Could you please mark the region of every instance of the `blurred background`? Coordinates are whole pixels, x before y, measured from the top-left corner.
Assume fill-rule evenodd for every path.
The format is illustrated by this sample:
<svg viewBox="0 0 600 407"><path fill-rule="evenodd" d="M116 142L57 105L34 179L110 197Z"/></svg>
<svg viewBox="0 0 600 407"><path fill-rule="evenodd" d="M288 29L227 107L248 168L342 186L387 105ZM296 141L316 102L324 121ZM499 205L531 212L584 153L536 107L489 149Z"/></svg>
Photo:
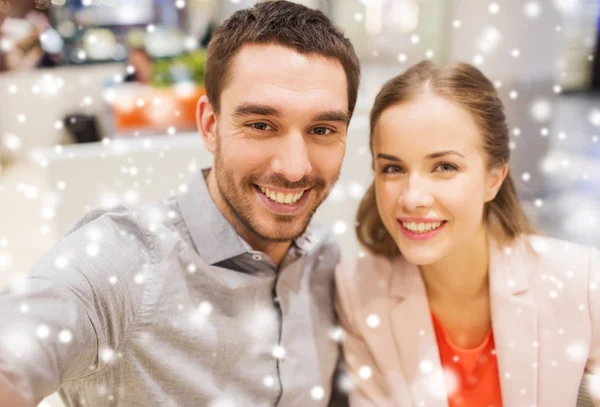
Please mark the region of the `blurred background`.
<svg viewBox="0 0 600 407"><path fill-rule="evenodd" d="M38 258L64 234L65 230L91 207L138 203L184 192L189 179L212 162L195 129L194 116L197 99L203 94L205 50L215 27L237 10L251 6L257 1L247 0L0 0L0 285L28 271ZM372 177L368 141L368 113L381 84L424 58L443 64L456 60L475 64L493 81L505 104L511 135L511 169L527 212L543 234L600 247L600 24L598 0L305 0L298 2L325 12L349 36L362 62L363 74L356 112L350 126L347 153L339 182L315 218L330 227L341 241L345 258L357 255L360 250L354 238L354 212ZM55 395L41 403L45 406L63 406Z"/></svg>

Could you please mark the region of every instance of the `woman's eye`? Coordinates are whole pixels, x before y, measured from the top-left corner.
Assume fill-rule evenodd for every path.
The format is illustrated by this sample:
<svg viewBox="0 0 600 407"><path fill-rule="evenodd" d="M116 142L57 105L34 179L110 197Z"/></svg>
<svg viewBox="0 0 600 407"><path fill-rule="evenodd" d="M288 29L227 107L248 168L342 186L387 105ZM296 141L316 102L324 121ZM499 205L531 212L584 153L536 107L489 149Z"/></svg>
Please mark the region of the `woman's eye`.
<svg viewBox="0 0 600 407"><path fill-rule="evenodd" d="M250 125L253 129L258 130L264 131L273 129L269 125L263 122L258 122Z"/></svg>
<svg viewBox="0 0 600 407"><path fill-rule="evenodd" d="M398 173L402 172L402 168L396 165L386 165L382 170L383 173Z"/></svg>
<svg viewBox="0 0 600 407"><path fill-rule="evenodd" d="M458 169L455 165L448 163L442 163L438 165L437 165L435 169L436 172L448 172L457 171Z"/></svg>
<svg viewBox="0 0 600 407"><path fill-rule="evenodd" d="M312 133L319 135L328 135L330 134L334 132L330 129L325 127L317 127L312 130Z"/></svg>

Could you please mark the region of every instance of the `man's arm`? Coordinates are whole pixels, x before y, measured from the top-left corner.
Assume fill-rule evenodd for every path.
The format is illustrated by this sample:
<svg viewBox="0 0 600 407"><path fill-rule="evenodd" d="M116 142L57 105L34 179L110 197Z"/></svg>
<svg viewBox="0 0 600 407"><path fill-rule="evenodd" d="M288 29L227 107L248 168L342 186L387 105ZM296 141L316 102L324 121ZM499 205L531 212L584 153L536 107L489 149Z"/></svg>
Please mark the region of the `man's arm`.
<svg viewBox="0 0 600 407"><path fill-rule="evenodd" d="M36 405L45 397L59 389L63 383L97 373L109 364L125 340L124 336L132 322L142 297L143 287L136 283L135 276L152 261L146 234L130 212L124 209L109 213L94 212L88 215L59 244L43 257L27 277L13 282L0 291L0 406L25 406Z"/></svg>

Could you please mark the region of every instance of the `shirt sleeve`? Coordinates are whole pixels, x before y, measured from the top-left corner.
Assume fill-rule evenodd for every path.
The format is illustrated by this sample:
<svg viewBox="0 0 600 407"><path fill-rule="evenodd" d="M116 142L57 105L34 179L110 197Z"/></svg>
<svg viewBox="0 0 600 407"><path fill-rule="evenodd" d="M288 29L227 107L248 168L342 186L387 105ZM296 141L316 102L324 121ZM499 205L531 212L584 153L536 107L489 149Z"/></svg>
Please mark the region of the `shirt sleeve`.
<svg viewBox="0 0 600 407"><path fill-rule="evenodd" d="M87 215L51 250L39 262L27 276L14 280L0 291L0 406L24 406L35 405L66 383L97 373L117 358L143 298L143 272L152 261L151 245L135 214L123 208L107 213L96 211Z"/></svg>
<svg viewBox="0 0 600 407"><path fill-rule="evenodd" d="M587 380L586 386L595 407L600 407L600 252L595 249L591 249L589 268L589 307L591 319L592 334L591 347L587 362L584 380Z"/></svg>

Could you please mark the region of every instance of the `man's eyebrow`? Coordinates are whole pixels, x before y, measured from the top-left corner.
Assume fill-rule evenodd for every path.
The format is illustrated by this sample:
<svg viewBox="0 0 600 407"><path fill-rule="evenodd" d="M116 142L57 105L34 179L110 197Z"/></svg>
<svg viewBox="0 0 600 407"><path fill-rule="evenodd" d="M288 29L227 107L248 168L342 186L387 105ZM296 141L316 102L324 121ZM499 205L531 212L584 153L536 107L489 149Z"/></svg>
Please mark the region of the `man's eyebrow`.
<svg viewBox="0 0 600 407"><path fill-rule="evenodd" d="M241 103L235 108L233 112L233 116L238 117L250 115L272 116L279 117L283 116L280 110L274 107L266 105L261 104L249 103Z"/></svg>
<svg viewBox="0 0 600 407"><path fill-rule="evenodd" d="M328 121L348 123L351 117L350 113L346 110L333 110L329 111L322 112L316 115L313 119L313 121Z"/></svg>

